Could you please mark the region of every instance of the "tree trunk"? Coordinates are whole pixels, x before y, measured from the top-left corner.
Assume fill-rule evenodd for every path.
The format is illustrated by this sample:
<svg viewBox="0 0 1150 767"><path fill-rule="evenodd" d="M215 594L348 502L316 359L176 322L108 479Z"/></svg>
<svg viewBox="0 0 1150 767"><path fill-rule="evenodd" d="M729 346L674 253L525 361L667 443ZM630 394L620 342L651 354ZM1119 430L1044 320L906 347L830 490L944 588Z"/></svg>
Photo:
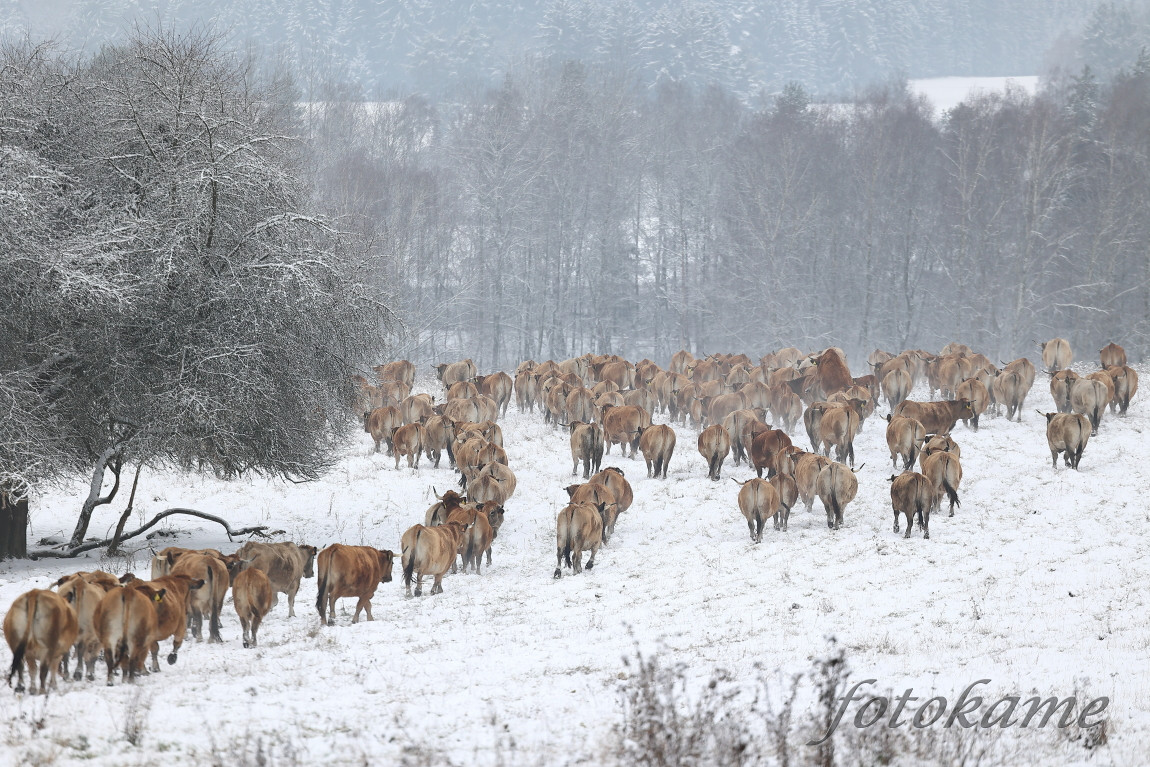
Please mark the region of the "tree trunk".
<svg viewBox="0 0 1150 767"><path fill-rule="evenodd" d="M9 558L27 558L27 548L28 498L17 499L9 493L8 489L0 489L0 559Z"/></svg>
<svg viewBox="0 0 1150 767"><path fill-rule="evenodd" d="M70 545L74 547L82 544L87 532L91 517L96 507L110 503L115 497L119 487L122 458L118 448L109 448L99 457L93 471L89 494L82 507L76 527L70 540ZM104 474L107 469L111 469L115 478L115 482L108 495L103 497L98 496L103 484Z"/></svg>

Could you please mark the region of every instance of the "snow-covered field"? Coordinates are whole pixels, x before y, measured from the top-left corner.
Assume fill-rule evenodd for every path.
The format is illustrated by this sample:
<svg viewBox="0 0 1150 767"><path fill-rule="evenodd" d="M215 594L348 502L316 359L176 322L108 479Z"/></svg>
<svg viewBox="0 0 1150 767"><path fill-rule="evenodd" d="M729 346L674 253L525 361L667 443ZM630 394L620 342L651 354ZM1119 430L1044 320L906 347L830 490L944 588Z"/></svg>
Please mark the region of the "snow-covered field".
<svg viewBox="0 0 1150 767"><path fill-rule="evenodd" d="M1053 410L1045 376L1039 375L1020 423L985 418L978 433L956 426L964 473L956 516L935 515L929 541L892 532L884 425L873 416L856 442L861 486L841 531L830 532L818 501L812 514L797 508L786 534L768 528L760 545L751 544L730 477L746 480L754 471L726 463L722 482L709 482L691 429L682 427L667 481L646 479L643 462L608 455L603 464L623 466L636 497L592 571L555 581L554 521L572 480L566 434L512 408L503 425L507 453L520 482L485 574L447 576L442 596L405 599L399 577L376 592L374 622L351 625L352 601L342 600L335 627L320 627L314 608L316 580L304 580L293 620L283 599L261 629L261 647L245 651L230 597L225 607L222 647L186 643L178 663L135 684L67 682L49 698L0 693L0 764L254 764L261 748L270 764L382 764L411 763L497 764L604 764L612 750L612 726L621 719L618 689L636 645L669 663L685 662L700 680L720 666L750 686L759 676L754 664L786 674L808 671L832 634L845 650L853 679L876 678L878 689L954 696L971 682L989 678L984 695L1109 696L1110 743L1093 754L1044 730L1015 731L1012 763L1137 764L1150 752L1150 625L1147 609L1150 472L1145 467L1147 410L1141 393L1124 419L1108 415L1085 451L1081 472L1051 467L1039 410ZM258 479L224 483L209 477L143 474L137 501L141 519L175 505L217 513L236 525L267 524L299 542L366 544L398 550L400 536L456 478L449 468L398 469L361 433L351 436L338 470L319 482L299 485ZM0 563L0 605L73 569L146 570L148 550L128 558ZM35 499L32 538L70 532L85 488L77 485ZM182 536L155 544L234 549L216 525L176 517ZM92 522L94 536L113 524L116 510L103 510ZM414 761L413 744L427 751Z"/></svg>

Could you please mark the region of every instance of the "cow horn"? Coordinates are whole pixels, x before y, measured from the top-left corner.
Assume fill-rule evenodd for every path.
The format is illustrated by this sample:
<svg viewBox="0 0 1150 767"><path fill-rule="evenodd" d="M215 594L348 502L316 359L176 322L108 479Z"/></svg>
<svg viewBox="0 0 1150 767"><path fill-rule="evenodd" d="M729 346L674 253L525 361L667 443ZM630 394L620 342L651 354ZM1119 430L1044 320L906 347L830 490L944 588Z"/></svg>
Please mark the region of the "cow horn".
<svg viewBox="0 0 1150 767"><path fill-rule="evenodd" d="M857 474L859 472L864 468L866 464L865 463L856 468L852 468L851 470L852 472Z"/></svg>

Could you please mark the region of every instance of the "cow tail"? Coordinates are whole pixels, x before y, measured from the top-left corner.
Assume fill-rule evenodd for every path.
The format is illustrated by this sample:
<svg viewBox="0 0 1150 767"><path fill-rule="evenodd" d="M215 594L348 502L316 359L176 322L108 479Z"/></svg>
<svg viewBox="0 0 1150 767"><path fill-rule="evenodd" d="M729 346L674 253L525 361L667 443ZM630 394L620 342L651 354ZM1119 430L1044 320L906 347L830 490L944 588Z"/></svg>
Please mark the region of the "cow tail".
<svg viewBox="0 0 1150 767"><path fill-rule="evenodd" d="M410 549L402 551L403 563L403 575L405 587L409 589L413 581L415 559L419 537L422 532L422 527L416 531L415 539Z"/></svg>
<svg viewBox="0 0 1150 767"><path fill-rule="evenodd" d="M960 506L959 498L956 489L950 485L948 478L944 474L943 479L943 485L949 501L952 507Z"/></svg>
<svg viewBox="0 0 1150 767"><path fill-rule="evenodd" d="M13 659L8 678L8 684L11 685L12 676L20 672L23 664L29 638L33 630L35 617L36 599L28 599L26 622L19 642L13 651Z"/></svg>
<svg viewBox="0 0 1150 767"><path fill-rule="evenodd" d="M318 594L316 602L316 607L322 623L326 620L325 610L326 594L328 583L328 560L325 558L323 565L318 567Z"/></svg>
<svg viewBox="0 0 1150 767"><path fill-rule="evenodd" d="M573 507L568 510L564 536L564 563L569 568L573 567L571 558L572 548L573 529L574 521L573 522L574 511Z"/></svg>

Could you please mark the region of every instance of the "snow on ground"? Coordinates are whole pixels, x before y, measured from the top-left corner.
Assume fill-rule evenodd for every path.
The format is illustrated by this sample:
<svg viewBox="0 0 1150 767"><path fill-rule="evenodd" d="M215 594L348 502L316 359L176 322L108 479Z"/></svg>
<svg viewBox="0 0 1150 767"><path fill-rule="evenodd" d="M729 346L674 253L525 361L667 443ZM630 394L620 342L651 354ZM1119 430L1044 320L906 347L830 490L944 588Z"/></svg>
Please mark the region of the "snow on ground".
<svg viewBox="0 0 1150 767"><path fill-rule="evenodd" d="M47 699L0 693L0 763L131 765L256 763L248 755L261 746L281 763L394 764L412 743L461 764L604 764L619 710L618 685L636 645L670 663L684 661L700 679L722 666L750 685L757 677L756 664L788 674L806 671L835 635L857 679L876 678L880 690L938 692L952 697L972 681L988 678L987 699L1010 694L1110 696L1111 741L1090 763L1137 764L1150 746L1150 622L1147 618L1148 523L1147 409L1140 394L1125 420L1108 415L1085 451L1081 472L1051 467L1039 409L1053 410L1044 376L1039 375L1020 423L985 419L978 433L956 426L964 471L959 512L932 518L930 540L893 533L883 423L870 419L857 441L860 496L846 508L844 529L830 532L818 501L812 514L797 508L787 534L767 529L762 545L752 545L729 478L747 479L754 471L726 463L722 482L709 482L691 428L680 428L668 480L645 479L644 463L609 455L603 464L623 466L636 497L592 571L554 581L554 521L572 481L567 438L534 415L511 412L503 423L507 453L520 482L494 550L494 564L481 575L448 575L440 596L406 600L400 580L381 586L373 602L376 621L351 625L352 601L341 600L335 628L317 625L314 579L304 581L293 620L283 599L262 627L260 648L245 651L230 599L225 606L222 647L186 643L177 664L134 684L68 683ZM175 505L217 513L236 525L267 524L289 538L322 546L336 541L398 549L400 536L456 478L447 467L397 470L363 433L352 435L338 469L321 481L302 485L256 479L225 483L207 477L143 474L137 503L141 520ZM146 570L147 549L127 558L0 563L0 605L75 569ZM32 538L70 533L85 488L77 485L35 499ZM1022 748L1011 763L1085 762L1088 752L1059 742L1048 730L1015 733ZM217 526L177 517L182 536L156 543L234 550ZM93 535L114 524L117 511L104 509L94 518ZM139 722L139 738L125 736Z"/></svg>
<svg viewBox="0 0 1150 767"><path fill-rule="evenodd" d="M908 81L909 87L913 92L927 96L935 106L936 114L940 116L975 93L981 92L988 93L1002 92L1009 87L1019 87L1031 95L1035 93L1040 79L1036 76L998 77L952 77L913 79Z"/></svg>

